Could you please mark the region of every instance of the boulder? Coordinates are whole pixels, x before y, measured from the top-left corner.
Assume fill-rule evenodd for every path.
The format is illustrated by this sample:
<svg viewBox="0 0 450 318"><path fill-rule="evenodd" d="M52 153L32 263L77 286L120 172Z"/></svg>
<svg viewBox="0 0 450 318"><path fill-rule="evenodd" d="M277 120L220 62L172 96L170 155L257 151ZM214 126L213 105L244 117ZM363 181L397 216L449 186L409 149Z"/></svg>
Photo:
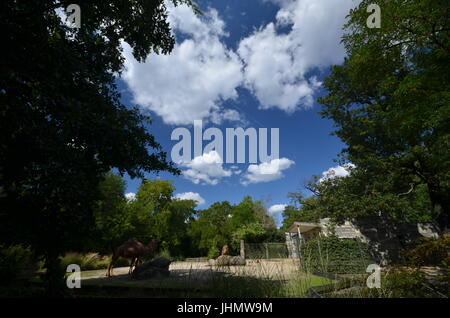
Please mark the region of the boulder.
<svg viewBox="0 0 450 318"><path fill-rule="evenodd" d="M169 268L171 261L163 257L159 257L151 261L146 262L136 267L132 273L132 278L140 280L143 279L155 278L168 277L170 274Z"/></svg>
<svg viewBox="0 0 450 318"><path fill-rule="evenodd" d="M218 266L241 266L246 265L246 262L244 258L240 256L234 256L224 255L220 255L216 260L215 264Z"/></svg>
<svg viewBox="0 0 450 318"><path fill-rule="evenodd" d="M147 269L138 273L133 272L132 277L134 279L139 280L155 278L160 278L169 277L170 273L170 271L166 269L154 267L151 267Z"/></svg>
<svg viewBox="0 0 450 318"><path fill-rule="evenodd" d="M171 261L163 257L158 257L149 262L149 265L152 267L163 268L168 270L171 263Z"/></svg>

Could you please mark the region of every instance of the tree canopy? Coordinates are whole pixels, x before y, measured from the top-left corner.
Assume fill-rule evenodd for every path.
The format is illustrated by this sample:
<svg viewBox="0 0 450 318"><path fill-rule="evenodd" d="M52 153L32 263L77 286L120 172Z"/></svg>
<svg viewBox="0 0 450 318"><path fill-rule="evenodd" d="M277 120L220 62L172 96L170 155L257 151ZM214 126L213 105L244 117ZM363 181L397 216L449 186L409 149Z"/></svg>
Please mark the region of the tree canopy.
<svg viewBox="0 0 450 318"><path fill-rule="evenodd" d="M408 209L405 204L414 201L413 206L421 209L425 215L432 209L433 217L443 229L449 227L450 159L450 25L447 0L403 1L375 1L363 0L358 7L351 11L343 40L348 55L343 64L334 66L324 83L328 94L318 99L323 105L322 115L333 120L336 127L335 134L348 145L342 152L342 162L351 162L356 165L351 177L316 184L325 199L330 197L323 191L326 184L336 183L334 198L341 201L342 209L353 211L360 209L373 213L395 212L398 217ZM380 5L382 17L381 28L367 28L366 21L368 16L366 9L371 2ZM350 207L352 201L358 206Z"/></svg>
<svg viewBox="0 0 450 318"><path fill-rule="evenodd" d="M178 173L148 129L150 118L144 115L136 108L128 108L121 103L115 80L122 70L123 62L121 41L126 41L133 49L133 56L141 62L151 53L169 54L173 48L175 41L168 22L164 1L89 1L80 3L82 20L80 28L71 28L62 21L56 10L65 10L71 1L40 0L36 1L3 1L0 5L0 25L4 35L4 48L0 62L0 158L1 240L6 243L17 242L30 243L37 254L45 256L49 276L55 268L58 254L80 242L79 238L90 231L93 220L92 203L99 197L98 184L104 174L113 168L132 177L142 176L145 171L167 171ZM176 0L174 4L185 3L192 5L191 1Z"/></svg>

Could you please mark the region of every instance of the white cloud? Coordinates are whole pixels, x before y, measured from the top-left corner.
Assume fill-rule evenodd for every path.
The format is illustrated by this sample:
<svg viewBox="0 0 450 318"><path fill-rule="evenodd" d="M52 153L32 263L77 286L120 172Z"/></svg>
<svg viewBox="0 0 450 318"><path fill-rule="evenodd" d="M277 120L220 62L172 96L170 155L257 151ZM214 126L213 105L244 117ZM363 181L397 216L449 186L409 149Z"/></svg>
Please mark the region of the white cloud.
<svg viewBox="0 0 450 318"><path fill-rule="evenodd" d="M245 72L244 79L245 85L258 99L263 109L276 107L289 113L301 108L307 108L312 106L314 93L321 84L314 76L308 76L309 72L316 68L327 67L331 64L339 64L343 59L346 52L340 43L345 17L351 8L353 8L360 0L272 0L281 7L276 16L276 23L270 23L242 40L239 45L238 52L245 64ZM280 33L280 27L292 27L288 33Z"/></svg>
<svg viewBox="0 0 450 318"><path fill-rule="evenodd" d="M287 204L275 204L277 205L272 205L268 210L269 215L272 215L277 214L283 212Z"/></svg>
<svg viewBox="0 0 450 318"><path fill-rule="evenodd" d="M288 168L295 163L295 162L286 158L282 158L280 159L274 159L269 162L264 162L258 165L253 164L249 165L249 166L241 181L242 185L246 185L254 183L267 182L273 181L279 179L283 177L282 171Z"/></svg>
<svg viewBox="0 0 450 318"><path fill-rule="evenodd" d="M126 192L125 197L128 201L134 201L136 198L136 194L132 192L128 193L127 194Z"/></svg>
<svg viewBox="0 0 450 318"><path fill-rule="evenodd" d="M345 18L351 8L355 7L361 0L270 0L279 6L275 21L268 24L241 40L236 52L226 46L222 39L228 35L225 31L225 23L214 9L207 10L204 16L195 15L191 9L185 5L174 6L169 0L166 4L168 9L168 21L176 34L182 34L170 55L150 55L145 63L139 63L133 58L130 47L124 42L125 69L122 77L129 87L135 103L156 113L168 124L190 124L196 119L210 120L213 124L220 124L224 121L245 122L245 118L236 111L223 106L224 101L238 98L237 87L244 86L258 99L261 109L278 108L289 113L312 106L315 94L321 84L311 72L315 70L328 68L332 64L339 64L345 56L345 51L340 42Z"/></svg>
<svg viewBox="0 0 450 318"><path fill-rule="evenodd" d="M204 18L194 14L191 8L184 5L174 7L171 3L167 2L169 14L168 19L172 29L183 34L186 38L176 44L170 55L152 55L148 57L145 63L139 63L132 57L130 45L124 44L125 69L122 77L128 85L133 95L134 101L142 107L150 109L163 118L164 122L170 124L191 124L196 119L210 119L220 123L224 120L240 120L239 114L232 110L223 110L220 102L238 97L236 89L242 82L242 63L236 53L229 49L221 42L221 38L226 36L224 23L219 17L216 11L212 9L206 12Z"/></svg>
<svg viewBox="0 0 450 318"><path fill-rule="evenodd" d="M176 199L185 200L193 200L197 202L199 204L197 205L202 205L205 203L205 199L201 197L202 196L198 193L192 192L183 192L185 193L180 193L176 195L175 196Z"/></svg>
<svg viewBox="0 0 450 318"><path fill-rule="evenodd" d="M199 183L214 185L218 184L221 178L228 177L232 175L232 171L223 168L223 161L218 152L214 151L209 152L204 154L196 157L189 162L185 163L181 163L180 166L188 169L182 171L183 176L191 181L196 184L201 184Z"/></svg>
<svg viewBox="0 0 450 318"><path fill-rule="evenodd" d="M280 228L282 224L282 213L287 205L288 204L277 204L269 207L268 212L268 214L272 216L274 218L277 228Z"/></svg>
<svg viewBox="0 0 450 318"><path fill-rule="evenodd" d="M322 173L322 177L320 178L318 182L321 182L325 180L337 178L335 177L345 177L349 175L350 173L350 169L356 167L354 164L350 163L347 164L340 166L342 165L340 165L330 168Z"/></svg>

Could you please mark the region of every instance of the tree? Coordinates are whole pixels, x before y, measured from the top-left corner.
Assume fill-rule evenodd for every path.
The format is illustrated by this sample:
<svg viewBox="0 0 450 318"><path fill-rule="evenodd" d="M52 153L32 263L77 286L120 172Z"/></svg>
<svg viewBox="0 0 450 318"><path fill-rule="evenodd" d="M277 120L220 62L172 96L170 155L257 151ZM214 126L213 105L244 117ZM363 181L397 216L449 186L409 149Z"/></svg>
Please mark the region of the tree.
<svg viewBox="0 0 450 318"><path fill-rule="evenodd" d="M176 190L171 181L157 179L153 180L145 179L141 184L136 195L136 199L129 203L129 221L133 228L133 230L129 235L146 242L155 237L160 240L160 246L164 249L169 251L171 255L184 256L188 248L188 224L193 218L196 213L195 208L197 203L192 200L181 200L173 198L173 192Z"/></svg>
<svg viewBox="0 0 450 318"><path fill-rule="evenodd" d="M404 197L420 196L425 189L430 200L434 217L442 229L449 228L450 182L450 66L450 24L448 12L448 1L441 0L403 1L381 1L363 0L358 7L351 11L343 40L348 56L343 64L332 68L331 75L323 82L329 93L318 99L323 105L322 116L334 120L336 127L335 134L348 145L342 152L343 162L350 161L357 166L353 178L337 180L341 185L337 189L348 191L347 202L360 202L361 207L369 208L375 200L387 209ZM366 26L367 15L366 8L371 3L376 3L381 7L382 24L380 29L371 29ZM396 213L403 213L400 206ZM360 200L361 192L365 195Z"/></svg>
<svg viewBox="0 0 450 318"><path fill-rule="evenodd" d="M278 241L282 240L280 233L276 228L273 218L269 216L261 201L253 201L250 196L245 196L239 204L232 205L227 201L213 203L208 209L198 211L198 219L193 220L190 225L189 235L194 245L198 246L199 253L208 253L208 256L213 258L218 256L221 249L224 245L229 245L234 253L238 252L241 239L255 243L259 243L269 241Z"/></svg>
<svg viewBox="0 0 450 318"><path fill-rule="evenodd" d="M197 204L194 200L174 200L162 211L156 215L156 230L157 236L162 242L162 247L170 252L170 255L177 256L185 256L190 249L190 241L188 235L188 224L193 218L196 213L195 209Z"/></svg>
<svg viewBox="0 0 450 318"><path fill-rule="evenodd" d="M315 195L310 197L312 202L310 209L315 216L322 218L328 217L338 223L357 218L368 216L386 216L393 221L402 222L433 222L433 215L427 190L425 185L418 185L413 190L402 193L397 193L392 190L396 188L390 183L390 178L387 177L383 180L378 179L371 182L372 179L367 179L367 172L362 172L358 169L354 168L349 176L345 177L337 177L320 181L314 180L307 186Z"/></svg>
<svg viewBox="0 0 450 318"><path fill-rule="evenodd" d="M287 195L291 200L291 205L286 206L284 210L282 215L283 219L283 223L280 232L286 232L291 225L295 222L318 222L321 215L318 207L318 203L317 198L313 196L305 198L301 193L292 192Z"/></svg>
<svg viewBox="0 0 450 318"><path fill-rule="evenodd" d="M106 252L111 253L118 246L126 240L128 235L135 230L129 220L130 212L129 205L124 195L126 183L120 175L116 175L109 171L99 185L100 199L95 202L93 210L95 222L95 231L91 232L90 239L93 243L87 245L94 250L101 252Z"/></svg>
<svg viewBox="0 0 450 318"><path fill-rule="evenodd" d="M91 230L93 222L92 207L98 196L97 186L103 175L114 167L121 173L127 172L131 177L143 176L144 171L167 171L178 173L147 128L150 119L135 108L127 108L121 103L115 82L123 67L121 40L131 45L135 59L142 61L151 53L169 54L174 47L174 38L170 30L164 1L92 1L80 4L82 17L81 29L72 29L64 24L56 13L56 9L65 9L71 1L42 0L38 1L3 1L0 5L0 26L5 35L0 66L0 210L1 242L29 243L37 254L44 255L49 292L55 292L62 278L58 273L58 255L77 244L83 236ZM190 0L174 0L175 5L182 3L192 4Z"/></svg>
<svg viewBox="0 0 450 318"><path fill-rule="evenodd" d="M200 253L208 253L209 257L213 258L219 255L220 249L225 245L230 243L232 231L230 220L233 207L231 205L228 201L223 201L221 202L217 202L213 204L207 209L198 211L198 219L190 223L189 234L193 242L198 248Z"/></svg>

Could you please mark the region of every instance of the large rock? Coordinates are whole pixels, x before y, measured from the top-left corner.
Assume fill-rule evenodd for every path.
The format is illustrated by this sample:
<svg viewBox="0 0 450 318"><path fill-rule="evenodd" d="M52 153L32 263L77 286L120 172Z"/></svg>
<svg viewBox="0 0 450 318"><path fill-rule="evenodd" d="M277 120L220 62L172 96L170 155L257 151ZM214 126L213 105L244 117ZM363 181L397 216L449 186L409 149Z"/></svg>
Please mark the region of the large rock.
<svg viewBox="0 0 450 318"><path fill-rule="evenodd" d="M149 266L154 267L166 269L168 270L171 263L171 261L163 257L158 257L149 262Z"/></svg>
<svg viewBox="0 0 450 318"><path fill-rule="evenodd" d="M226 255L222 255L218 257L215 262L215 265L220 266L227 266L246 265L246 262L244 258L240 256L232 256Z"/></svg>
<svg viewBox="0 0 450 318"><path fill-rule="evenodd" d="M163 257L159 257L151 261L146 262L136 267L132 273L132 278L140 280L144 279L155 278L168 277L170 274L169 268L171 261Z"/></svg>
<svg viewBox="0 0 450 318"><path fill-rule="evenodd" d="M170 271L166 269L154 267L151 267L147 269L138 273L133 272L132 277L133 279L140 280L155 278L160 278L169 277L170 273Z"/></svg>

